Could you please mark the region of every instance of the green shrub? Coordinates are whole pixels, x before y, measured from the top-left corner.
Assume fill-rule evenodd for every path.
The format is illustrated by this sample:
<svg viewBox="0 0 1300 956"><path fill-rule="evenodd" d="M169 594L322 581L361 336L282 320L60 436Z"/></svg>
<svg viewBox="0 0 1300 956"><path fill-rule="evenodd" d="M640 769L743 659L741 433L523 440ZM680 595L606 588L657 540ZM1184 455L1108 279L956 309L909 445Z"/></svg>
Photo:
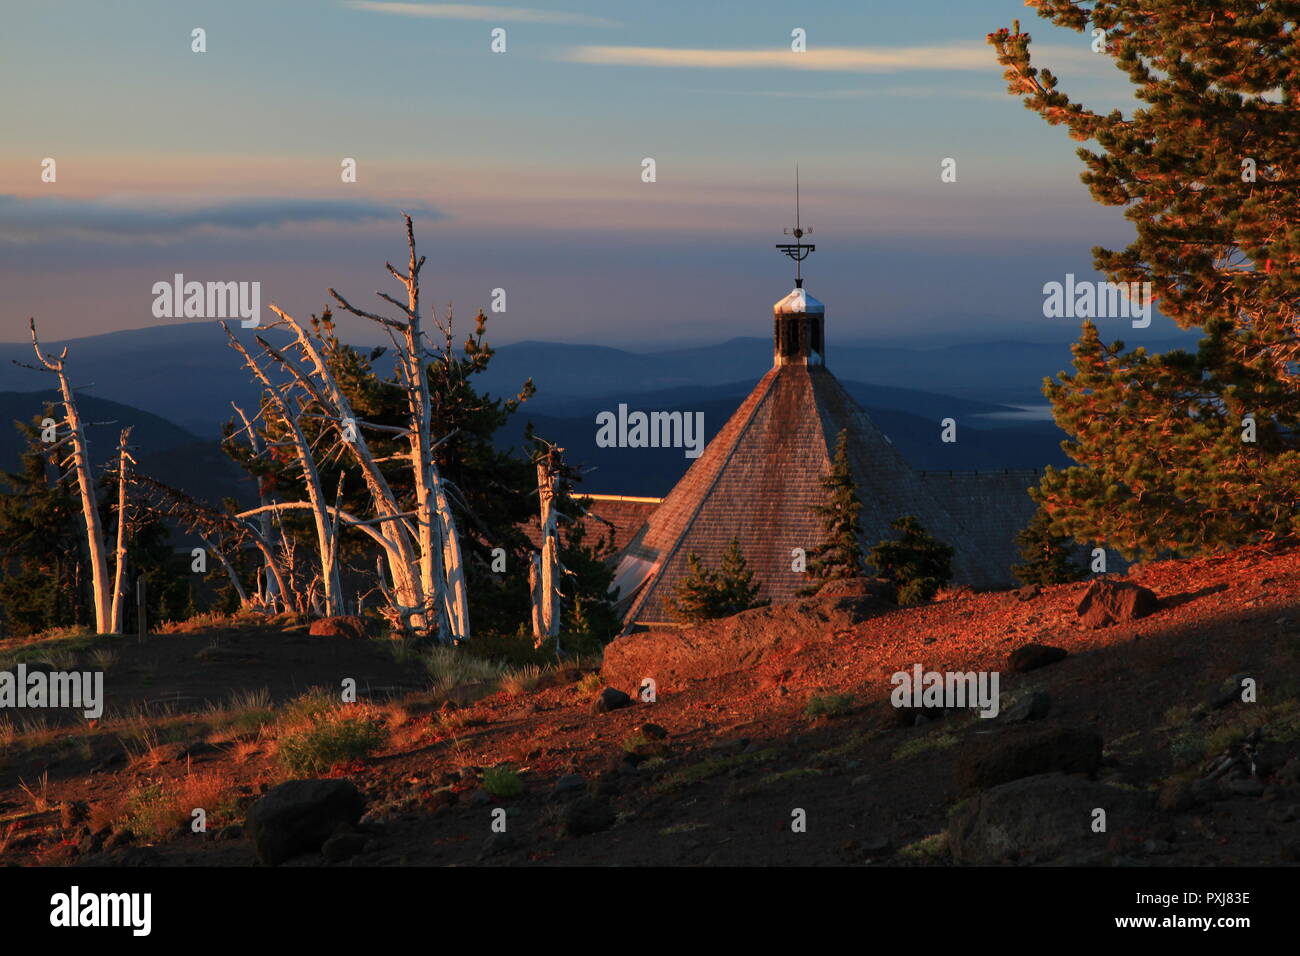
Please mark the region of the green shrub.
<svg viewBox="0 0 1300 956"><path fill-rule="evenodd" d="M836 717L846 715L852 711L854 702L852 695L846 694L830 694L826 695L813 695L805 707L805 716L814 719L825 717Z"/></svg>
<svg viewBox="0 0 1300 956"><path fill-rule="evenodd" d="M518 774L508 765L501 765L487 769L483 775L482 789L494 796L506 798L520 796L524 791L524 786Z"/></svg>
<svg viewBox="0 0 1300 956"><path fill-rule="evenodd" d="M288 733L279 739L278 756L280 763L289 774L296 777L306 777L324 773L336 766L367 757L382 745L386 738L386 732L378 722L366 716L349 714L337 708L332 712L316 715L308 725Z"/></svg>

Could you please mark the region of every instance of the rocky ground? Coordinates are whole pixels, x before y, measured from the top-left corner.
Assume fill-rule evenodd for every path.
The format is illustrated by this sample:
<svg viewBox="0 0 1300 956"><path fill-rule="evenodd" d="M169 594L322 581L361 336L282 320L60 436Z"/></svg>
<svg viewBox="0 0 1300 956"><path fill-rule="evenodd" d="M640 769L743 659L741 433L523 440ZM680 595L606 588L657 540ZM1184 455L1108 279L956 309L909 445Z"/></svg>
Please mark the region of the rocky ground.
<svg viewBox="0 0 1300 956"><path fill-rule="evenodd" d="M383 642L255 627L122 641L107 676L118 716L95 728L71 722L8 739L0 769L0 860L21 864L151 865L680 865L944 865L975 863L1046 865L1293 864L1300 854L1300 552L1247 550L1216 558L1138 566L1123 580L1132 584L1079 613L1089 583L986 594L954 593L926 606L898 609L853 591L754 611L698 629L632 635L607 648L602 672L567 666L476 698L475 683L436 691ZM284 746L268 721L308 686L337 687L346 676L358 679L362 703L385 733L371 755L284 786ZM892 706L890 675L919 665L934 671L998 671L1003 695L999 717ZM171 832L140 835L123 821L141 818L141 795L189 789L211 823L202 834L182 822ZM208 704L233 692L260 693L219 713ZM644 703L637 690L652 677L656 700Z"/></svg>

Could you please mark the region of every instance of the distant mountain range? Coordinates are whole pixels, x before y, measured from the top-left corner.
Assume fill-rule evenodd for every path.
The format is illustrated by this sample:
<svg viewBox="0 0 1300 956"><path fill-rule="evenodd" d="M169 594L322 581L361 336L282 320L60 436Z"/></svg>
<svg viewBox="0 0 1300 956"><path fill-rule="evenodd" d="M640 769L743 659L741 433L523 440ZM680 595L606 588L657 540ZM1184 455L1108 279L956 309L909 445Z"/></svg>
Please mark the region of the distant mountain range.
<svg viewBox="0 0 1300 956"><path fill-rule="evenodd" d="M567 449L570 460L589 470L584 488L594 492L661 496L691 464L680 449L602 449L595 446L595 415L625 402L631 409L703 412L707 438L712 438L771 364L771 345L766 339L742 338L714 345L644 354L597 346L525 341L501 347L478 385L495 395L510 396L531 376L539 390L499 438L504 447L518 447L526 423ZM994 470L1066 463L1058 445L1064 436L1045 415L1023 414L1023 406L1043 406L1040 380L1069 365L1069 346L1011 342L950 346L928 350L831 342L827 364L914 466L923 469ZM216 446L220 428L232 415L231 400L251 409L258 394L216 323L184 323L47 344L47 348L70 346L68 365L74 385L79 385L84 418L132 423L142 469L197 496L211 499L231 495L247 500L252 486ZM10 422L30 419L51 396L49 375L14 366L10 360L31 361L30 345L0 342L0 468L13 468L20 445ZM94 437L96 464L106 464L116 441L116 428L104 427ZM948 416L958 421L958 442L939 442L939 421ZM250 345L253 330L235 330Z"/></svg>
<svg viewBox="0 0 1300 956"><path fill-rule="evenodd" d="M256 496L254 483L223 453L217 440L200 437L157 415L122 404L84 394L78 396L77 405L82 417L88 424L86 429L91 458L97 472L114 463L120 430L132 425L131 444L139 471L167 484L182 489L194 497L216 502L228 496L247 502ZM46 402L57 402L58 394L52 390L37 392L0 392L0 471L16 470L25 441L13 424L17 421L28 422L43 412ZM61 416L56 406L54 418Z"/></svg>
<svg viewBox="0 0 1300 956"><path fill-rule="evenodd" d="M232 416L230 401L253 405L257 393L217 323L201 322L157 326L47 344L51 348L68 344L73 384L90 386L87 393L160 415L203 437L218 436L221 424ZM770 338L737 338L713 345L642 354L599 346L526 341L500 347L478 385L498 395L514 395L523 381L531 376L539 390L529 408L539 414L567 416L578 410L571 399L665 392L690 386L729 389L725 383L756 382L772 364ZM881 388L903 389L1005 405L1042 405L1041 381L1070 365L1069 345L999 342L916 349L858 343L839 344L828 342L828 367L843 381L869 382ZM0 391L28 391L50 388L49 375L13 366L11 360L33 362L30 344L0 342ZM1171 341L1143 343L1153 352L1185 343ZM889 406L918 415L919 411L891 397ZM253 332L233 325L238 336L251 344ZM387 356L375 364L385 372Z"/></svg>

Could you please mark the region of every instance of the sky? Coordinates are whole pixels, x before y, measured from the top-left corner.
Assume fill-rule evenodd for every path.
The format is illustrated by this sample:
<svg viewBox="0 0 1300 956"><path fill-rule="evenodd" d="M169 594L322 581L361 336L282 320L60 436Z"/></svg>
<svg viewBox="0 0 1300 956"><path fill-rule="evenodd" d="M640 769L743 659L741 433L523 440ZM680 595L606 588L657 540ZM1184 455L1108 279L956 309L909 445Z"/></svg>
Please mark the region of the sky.
<svg viewBox="0 0 1300 956"><path fill-rule="evenodd" d="M536 339L652 350L770 333L771 305L791 289L791 264L773 248L793 221L795 166L800 168L803 219L819 248L804 266L808 289L827 305L827 340L884 340L920 346L1006 339L1065 342L1077 334L1078 320L1043 317L1043 283L1091 273L1093 246L1123 247L1133 233L1121 210L1098 207L1081 184L1077 145L1010 96L986 34L1022 18L1039 62L1059 75L1062 90L1096 108L1132 108L1126 80L1107 57L1090 52L1090 37L1054 27L1014 0L655 3L565 1L527 6L283 0L62 2L7 3L0 47L0 288L0 341L25 339L30 315L49 341L186 320L154 317L152 286L179 273L188 280L261 282L261 300L302 316L321 310L332 285L357 305L380 305L373 291L397 291L382 265L405 260L400 209L412 213L425 266L424 298L467 320L504 288L505 312L490 313L489 338L497 344ZM1146 331L1109 319L1128 342L1167 338L1175 327L1159 316ZM940 182L943 159L956 160L956 182ZM345 336L375 340L372 330L344 323ZM343 160L356 160L356 182L343 182ZM41 180L44 160L55 160L55 182ZM791 50L794 30L804 31L806 52ZM193 30L203 29L206 52L194 52ZM643 181L644 160L654 159L654 182Z"/></svg>

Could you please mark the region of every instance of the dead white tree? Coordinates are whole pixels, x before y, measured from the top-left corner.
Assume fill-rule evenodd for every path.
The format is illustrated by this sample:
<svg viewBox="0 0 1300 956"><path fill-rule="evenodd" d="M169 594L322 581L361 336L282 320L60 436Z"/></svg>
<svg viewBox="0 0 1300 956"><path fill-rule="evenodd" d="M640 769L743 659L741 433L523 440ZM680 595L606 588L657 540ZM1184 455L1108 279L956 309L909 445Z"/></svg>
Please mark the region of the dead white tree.
<svg viewBox="0 0 1300 956"><path fill-rule="evenodd" d="M47 371L56 375L64 413L62 438L55 442L55 448L67 443L72 448L69 454L59 465L60 469L70 465L78 483L92 579L92 597L97 633L109 633L113 625L113 602L108 574L107 548L101 524L84 427L77 408L73 391L65 371L68 350L66 345L57 357L43 352L39 344L34 317L29 322L32 345L42 368L23 365L28 368Z"/></svg>
<svg viewBox="0 0 1300 956"><path fill-rule="evenodd" d="M274 555L267 553L264 557L264 567L259 583L259 595L264 608L274 611L283 599L283 593L279 586L279 563ZM232 407L239 416L253 456L260 456L262 452L262 442L248 417L240 406L232 402ZM273 516L269 511L258 515L258 530L262 541L269 541L271 537ZM259 504L265 505L269 502L263 481L258 480Z"/></svg>
<svg viewBox="0 0 1300 956"><path fill-rule="evenodd" d="M343 510L340 496L332 506L320 499L318 471L315 492L308 483L308 502L265 502L236 516L242 519L309 508L315 514L318 527L329 524L335 537L321 536L321 548L335 546L338 527L350 527L370 537L381 549L380 587L396 625L411 633L433 635L446 643L460 643L470 637L466 584L457 525L436 460L437 449L451 434L435 441L432 434L432 404L428 379L428 358L452 361L450 351L441 355L426 348L420 308L419 274L426 258L417 255L411 218L404 216L410 257L404 275L387 262L386 267L407 291L405 304L382 292L377 295L402 311L401 320L357 309L333 289L328 290L346 311L381 325L389 335L398 354L398 380L389 384L405 391L408 417L404 428L371 422L358 417L329 365L324 337L273 304L269 307L280 318L265 329L284 328L292 332L293 342L278 348L261 335L255 337L264 355L289 378L277 391L249 354L230 336L280 408L278 417L285 418L290 388L298 395L297 418L321 420L333 442L327 450L316 450L312 468L346 454L358 468L374 513L364 519ZM414 502L403 501L394 490L380 465L394 459L409 467ZM376 456L366 434L392 434L405 444L405 451L385 457ZM313 452L295 418L290 431L305 475Z"/></svg>
<svg viewBox="0 0 1300 956"><path fill-rule="evenodd" d="M540 506L540 552L533 553L530 564L530 588L532 600L532 622L535 645L539 649L547 638L557 638L560 632L560 583L564 570L559 559L558 522L560 516L555 506L555 500L558 494L560 474L559 455L560 450L551 445L537 458L538 491Z"/></svg>
<svg viewBox="0 0 1300 956"><path fill-rule="evenodd" d="M301 471L315 527L323 593L323 613L328 616L342 615L344 611L341 583L337 565L337 526L326 501L312 447L298 420L305 410L295 405L288 384L276 385L223 320L222 325L233 348L241 354L250 373L263 387L265 397L275 414L275 418L287 437L272 444L291 447ZM267 509L278 509L283 505L271 505L239 516L246 517ZM258 337L259 344L268 349L266 342Z"/></svg>
<svg viewBox="0 0 1300 956"><path fill-rule="evenodd" d="M387 271L401 283L406 293L406 304L380 291L375 294L401 311L401 320L355 308L332 287L328 292L350 314L375 322L386 330L398 354L398 385L406 392L408 417L405 435L409 449L405 457L411 469L415 494L414 515L420 586L425 602L435 610L443 635L453 644L469 639L470 631L466 583L457 527L435 458L436 446L431 431L431 405L426 358L453 361L447 351L440 355L426 348L421 316L419 275L426 258L417 254L411 217L403 213L409 256L405 275L386 262ZM442 328L450 339L448 325Z"/></svg>
<svg viewBox="0 0 1300 956"><path fill-rule="evenodd" d="M122 634L124 625L123 611L125 596L126 534L128 494L130 479L129 465L136 464L128 449L128 443L132 427L122 428L119 438L117 480L118 488L116 541L115 546L113 596L111 631L115 634Z"/></svg>

